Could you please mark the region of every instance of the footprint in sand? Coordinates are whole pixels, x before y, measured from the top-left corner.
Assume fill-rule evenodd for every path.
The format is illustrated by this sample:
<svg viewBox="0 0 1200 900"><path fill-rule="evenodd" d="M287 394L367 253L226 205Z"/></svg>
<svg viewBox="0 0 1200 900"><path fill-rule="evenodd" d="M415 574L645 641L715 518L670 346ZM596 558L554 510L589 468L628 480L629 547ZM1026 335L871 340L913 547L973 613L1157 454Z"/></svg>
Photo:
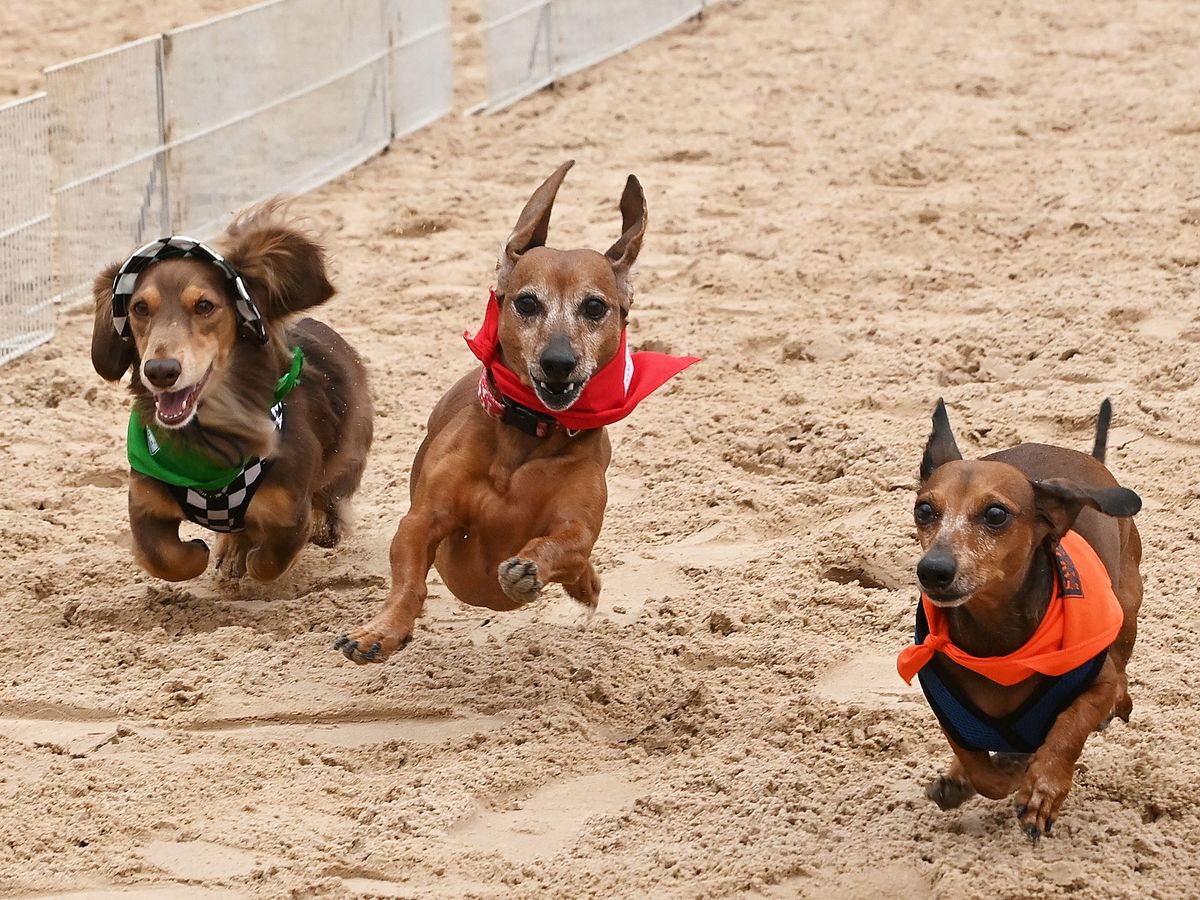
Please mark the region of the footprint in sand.
<svg viewBox="0 0 1200 900"><path fill-rule="evenodd" d="M448 835L452 840L480 850L497 852L511 860L522 862L551 857L571 845L583 830L588 818L617 812L646 791L618 774L603 773L555 781L540 788L513 810L496 810L484 808L476 815L454 827Z"/></svg>
<svg viewBox="0 0 1200 900"><path fill-rule="evenodd" d="M863 655L850 658L836 665L823 674L816 684L815 691L821 697L842 704L878 709L915 708L924 702L919 687L906 685L896 672L895 657L880 655Z"/></svg>

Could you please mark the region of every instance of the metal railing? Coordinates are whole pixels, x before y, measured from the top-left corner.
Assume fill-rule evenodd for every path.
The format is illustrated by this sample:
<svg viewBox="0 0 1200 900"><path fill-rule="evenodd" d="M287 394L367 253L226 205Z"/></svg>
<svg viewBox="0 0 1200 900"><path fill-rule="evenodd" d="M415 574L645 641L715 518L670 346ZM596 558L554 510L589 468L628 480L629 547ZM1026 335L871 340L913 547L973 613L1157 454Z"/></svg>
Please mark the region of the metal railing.
<svg viewBox="0 0 1200 900"><path fill-rule="evenodd" d="M707 0L604 0L484 0L483 40L488 71L488 98L476 111L495 112L561 78L623 52L702 13Z"/></svg>
<svg viewBox="0 0 1200 900"><path fill-rule="evenodd" d="M453 99L450 15L447 0L270 0L239 11L46 69L47 93L0 108L0 346L0 363L52 336L55 303L70 305L87 297L99 269L151 239L174 232L211 237L238 208L280 193L304 193L354 168L393 142L449 112Z"/></svg>

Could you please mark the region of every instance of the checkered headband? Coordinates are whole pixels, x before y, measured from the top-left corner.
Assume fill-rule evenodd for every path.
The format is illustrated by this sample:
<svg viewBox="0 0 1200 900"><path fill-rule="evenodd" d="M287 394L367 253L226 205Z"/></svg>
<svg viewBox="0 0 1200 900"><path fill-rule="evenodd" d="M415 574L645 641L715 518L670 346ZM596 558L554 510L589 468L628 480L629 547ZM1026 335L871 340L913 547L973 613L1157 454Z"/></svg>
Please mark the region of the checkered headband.
<svg viewBox="0 0 1200 900"><path fill-rule="evenodd" d="M169 236L149 243L139 249L125 261L114 278L112 308L114 329L123 337L130 337L129 316L129 304L138 276L152 265L163 260L183 258L192 258L211 263L218 267L226 278L233 293L238 314L242 322L261 343L267 343L268 337L263 319L257 307L251 299L241 276L221 255L203 243L184 236Z"/></svg>

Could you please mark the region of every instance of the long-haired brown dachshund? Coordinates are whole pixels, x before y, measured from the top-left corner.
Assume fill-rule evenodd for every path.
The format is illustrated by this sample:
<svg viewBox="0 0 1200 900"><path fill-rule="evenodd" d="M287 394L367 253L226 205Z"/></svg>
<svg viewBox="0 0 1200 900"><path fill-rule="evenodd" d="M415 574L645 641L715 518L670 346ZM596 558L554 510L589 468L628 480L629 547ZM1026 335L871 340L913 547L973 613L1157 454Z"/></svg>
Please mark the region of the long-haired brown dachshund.
<svg viewBox="0 0 1200 900"><path fill-rule="evenodd" d="M335 547L343 531L343 505L358 487L372 437L372 409L364 366L352 348L327 325L295 314L327 301L335 292L326 275L323 249L290 218L278 199L242 212L211 246L176 235L144 246L123 263L110 266L96 278L92 361L98 374L115 382L131 369L132 410L128 434L130 466L129 507L135 559L147 572L171 582L192 579L206 570L210 550L202 540L181 541L178 528L185 518L221 534L216 563L225 575L271 581L286 572L306 542Z"/></svg>
<svg viewBox="0 0 1200 900"><path fill-rule="evenodd" d="M633 296L631 272L642 245L647 219L645 196L636 177L629 176L621 201L622 234L606 253L580 249L561 251L546 246L550 214L558 188L572 163L567 162L542 184L528 201L502 251L484 325L468 344L483 364L456 383L434 408L410 478L411 505L391 544L392 591L381 612L368 624L338 638L335 647L357 663L381 661L407 641L425 601L427 572L435 563L447 586L462 601L497 610L511 610L535 600L546 583L561 583L572 598L594 609L601 586L589 558L603 522L607 497L605 475L612 449L604 426L627 416L639 401L696 359L627 351L625 327Z"/></svg>

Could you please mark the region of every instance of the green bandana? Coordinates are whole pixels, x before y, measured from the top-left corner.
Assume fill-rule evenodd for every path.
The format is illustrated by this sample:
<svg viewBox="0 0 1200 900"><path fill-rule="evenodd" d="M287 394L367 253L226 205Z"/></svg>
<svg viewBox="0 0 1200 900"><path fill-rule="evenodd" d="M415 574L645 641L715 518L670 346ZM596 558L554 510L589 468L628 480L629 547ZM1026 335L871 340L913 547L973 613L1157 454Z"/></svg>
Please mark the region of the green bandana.
<svg viewBox="0 0 1200 900"><path fill-rule="evenodd" d="M192 450L184 450L160 445L149 427L145 427L138 412L135 408L130 415L127 442L129 463L133 470L165 483L182 487L190 487L202 491L216 491L228 485L254 461L248 460L233 466L215 462L207 456ZM275 404L281 402L299 382L304 359L303 350L297 345L293 350L291 368L277 382L274 393Z"/></svg>

